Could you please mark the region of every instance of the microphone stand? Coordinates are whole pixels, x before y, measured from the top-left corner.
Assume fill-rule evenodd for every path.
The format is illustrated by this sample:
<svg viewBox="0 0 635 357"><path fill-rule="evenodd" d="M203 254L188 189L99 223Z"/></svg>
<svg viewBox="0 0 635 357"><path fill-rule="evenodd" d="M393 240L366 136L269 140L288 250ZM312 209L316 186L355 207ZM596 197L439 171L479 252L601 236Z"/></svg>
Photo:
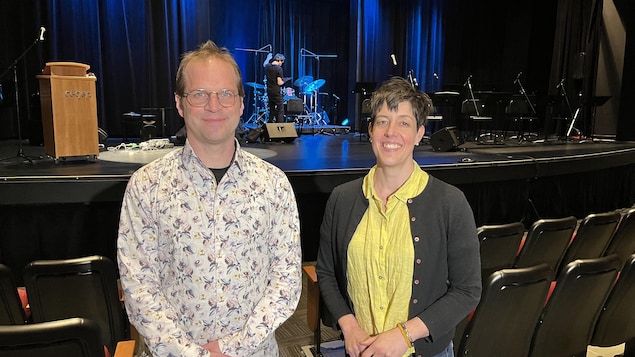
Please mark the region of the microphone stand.
<svg viewBox="0 0 635 357"><path fill-rule="evenodd" d="M558 85L557 88L559 88L562 96L564 97L569 113L569 115L572 115L572 119L569 127L566 133L565 134L565 141L568 141L569 139L570 134L573 128L579 112L579 107L574 114L567 94L567 93L564 88L564 77Z"/></svg>
<svg viewBox="0 0 635 357"><path fill-rule="evenodd" d="M468 88L469 94L474 107L475 111L477 117L480 117L480 115L477 104L476 103L475 98L472 87L471 80L471 74L467 79L464 85L466 85Z"/></svg>
<svg viewBox="0 0 635 357"><path fill-rule="evenodd" d="M318 64L317 69L317 74L316 78L319 79L320 77L320 58L337 58L337 55L333 54L325 54L319 55L321 54L316 54L310 51L303 48L302 48L300 52L301 57L312 57L316 59Z"/></svg>
<svg viewBox="0 0 635 357"><path fill-rule="evenodd" d="M15 90L16 112L17 125L18 137L18 148L17 157L21 158L27 161L31 164L33 164L33 159L25 154L23 149L21 129L20 107L19 102L19 93L17 71L17 63L26 56L26 54L39 42L43 40L38 36L24 51L23 53L16 58L10 66L6 68L4 72L0 76L0 78L4 77L12 68L13 70L13 77Z"/></svg>
<svg viewBox="0 0 635 357"><path fill-rule="evenodd" d="M518 84L520 93L521 93L528 104L529 107L533 116L533 117L537 117L537 113L534 106L529 98L523 85L520 78L520 73L515 82ZM531 133L532 128L531 124L533 120L533 118L529 118L530 124L529 132L528 136L533 136L532 131ZM519 135L519 141L522 141L523 137L523 135ZM523 125L521 123L521 130L522 132L522 127ZM538 139L538 135L536 135L536 139Z"/></svg>

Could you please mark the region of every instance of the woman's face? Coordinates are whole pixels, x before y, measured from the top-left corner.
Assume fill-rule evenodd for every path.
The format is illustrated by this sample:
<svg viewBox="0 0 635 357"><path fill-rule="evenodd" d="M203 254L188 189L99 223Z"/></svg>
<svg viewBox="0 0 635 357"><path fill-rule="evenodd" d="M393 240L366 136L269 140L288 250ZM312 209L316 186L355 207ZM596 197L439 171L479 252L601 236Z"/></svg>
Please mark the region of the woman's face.
<svg viewBox="0 0 635 357"><path fill-rule="evenodd" d="M377 165L380 167L402 167L402 165L412 165L414 145L420 142L425 132L424 126L417 127L417 121L414 115L410 102L405 101L398 104L396 110L391 111L385 102L378 112L373 123L369 126L369 130L373 151L377 159Z"/></svg>

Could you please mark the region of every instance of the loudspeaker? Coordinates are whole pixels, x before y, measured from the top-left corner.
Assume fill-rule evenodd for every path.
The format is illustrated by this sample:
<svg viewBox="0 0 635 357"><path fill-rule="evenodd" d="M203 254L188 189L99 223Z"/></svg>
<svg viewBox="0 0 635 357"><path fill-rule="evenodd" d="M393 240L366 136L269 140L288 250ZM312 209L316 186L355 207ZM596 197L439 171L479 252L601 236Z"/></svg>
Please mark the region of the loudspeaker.
<svg viewBox="0 0 635 357"><path fill-rule="evenodd" d="M294 123L266 123L265 128L264 137L266 141L279 140L286 142L293 142L297 137L297 133L295 129Z"/></svg>
<svg viewBox="0 0 635 357"><path fill-rule="evenodd" d="M453 126L443 128L432 134L430 138L430 144L434 151L453 151L459 149L457 148L465 142L461 139L457 128Z"/></svg>

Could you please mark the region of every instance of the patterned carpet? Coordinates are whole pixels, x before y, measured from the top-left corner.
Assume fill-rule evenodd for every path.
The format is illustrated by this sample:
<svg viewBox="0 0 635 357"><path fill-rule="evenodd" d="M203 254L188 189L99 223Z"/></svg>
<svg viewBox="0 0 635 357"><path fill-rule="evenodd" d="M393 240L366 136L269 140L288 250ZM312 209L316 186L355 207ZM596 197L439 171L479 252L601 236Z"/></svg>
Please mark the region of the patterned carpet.
<svg viewBox="0 0 635 357"><path fill-rule="evenodd" d="M309 328L307 324L307 312L306 279L304 276L302 294L298 306L294 315L281 326L276 332L276 336L278 341L280 352L280 357L313 357L307 356L301 347L313 344L313 333ZM339 333L329 327L322 325L321 332L321 339L323 342L335 340L339 338Z"/></svg>

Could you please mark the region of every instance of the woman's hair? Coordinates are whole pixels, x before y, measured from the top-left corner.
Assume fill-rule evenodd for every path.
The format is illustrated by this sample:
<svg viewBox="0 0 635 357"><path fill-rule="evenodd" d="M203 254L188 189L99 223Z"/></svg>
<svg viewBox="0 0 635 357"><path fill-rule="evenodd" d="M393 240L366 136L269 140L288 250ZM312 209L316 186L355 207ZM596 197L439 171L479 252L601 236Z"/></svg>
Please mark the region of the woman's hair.
<svg viewBox="0 0 635 357"><path fill-rule="evenodd" d="M417 123L417 127L425 125L428 115L432 112L433 106L431 99L427 94L416 89L406 80L400 77L393 77L382 84L377 91L373 93L370 101L371 117L371 125L373 124L376 116L383 106L385 102L389 110L393 111L397 109L399 103L407 101L411 104Z"/></svg>
<svg viewBox="0 0 635 357"><path fill-rule="evenodd" d="M176 88L175 92L180 96L184 95L185 87L185 83L184 72L186 67L194 60L205 60L211 58L217 58L230 64L233 68L236 75L238 94L241 98L245 96L244 88L242 82L242 77L240 69L238 65L228 49L224 47L220 47L210 40L202 44L195 50L188 52L183 55L177 71L176 80Z"/></svg>

